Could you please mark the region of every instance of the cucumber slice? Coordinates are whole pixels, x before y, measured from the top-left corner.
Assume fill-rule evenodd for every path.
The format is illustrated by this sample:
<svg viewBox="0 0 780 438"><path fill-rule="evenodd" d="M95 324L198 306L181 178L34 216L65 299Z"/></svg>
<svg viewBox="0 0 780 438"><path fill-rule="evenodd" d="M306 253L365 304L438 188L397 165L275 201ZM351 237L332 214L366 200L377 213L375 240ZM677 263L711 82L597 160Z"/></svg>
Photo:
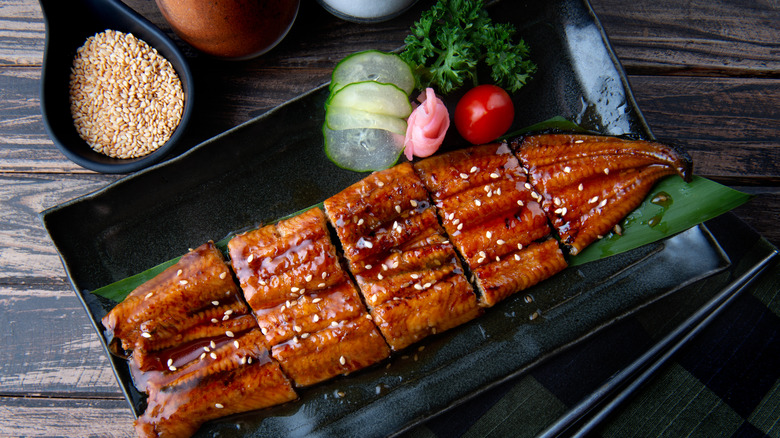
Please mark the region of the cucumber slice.
<svg viewBox="0 0 780 438"><path fill-rule="evenodd" d="M405 120L401 118L343 107L329 107L326 113L326 123L329 129L334 130L365 128L384 129L401 135L405 135L407 128L407 124Z"/></svg>
<svg viewBox="0 0 780 438"><path fill-rule="evenodd" d="M323 133L325 140L325 153L333 163L342 168L354 171L363 172L387 169L397 162L403 149L404 136L386 130L366 128L337 130L330 130L326 124L323 128Z"/></svg>
<svg viewBox="0 0 780 438"><path fill-rule="evenodd" d="M381 83L388 83L396 85L408 95L414 90L415 82L411 67L397 54L385 53L374 50L370 50L356 53L346 57L337 64L332 74L330 89L333 94L348 84L366 81L373 81Z"/></svg>
<svg viewBox="0 0 780 438"><path fill-rule="evenodd" d="M406 119L410 115L412 108L406 93L395 85L369 81L350 84L332 94L326 106L326 111L338 107L364 111Z"/></svg>

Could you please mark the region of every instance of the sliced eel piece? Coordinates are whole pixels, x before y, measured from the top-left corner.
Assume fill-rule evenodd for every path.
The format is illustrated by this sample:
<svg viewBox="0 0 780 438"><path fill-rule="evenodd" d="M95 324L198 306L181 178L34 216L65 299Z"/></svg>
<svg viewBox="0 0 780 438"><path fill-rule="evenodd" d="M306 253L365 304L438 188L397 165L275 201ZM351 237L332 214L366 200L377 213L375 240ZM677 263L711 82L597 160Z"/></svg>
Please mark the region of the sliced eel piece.
<svg viewBox="0 0 780 438"><path fill-rule="evenodd" d="M306 212L275 224L241 234L231 239L228 245L232 265L248 303L253 310L275 306L292 299L296 299L307 291L323 289L347 281L347 276L341 266L334 247L331 242L322 211L317 207Z"/></svg>
<svg viewBox="0 0 780 438"><path fill-rule="evenodd" d="M364 313L363 317L331 322L326 328L313 332L307 337L305 333L288 341L275 345L272 350L273 355L279 362L286 373L300 386L308 386L341 374L348 374L376 363L378 357L384 358L389 354L384 340L370 319L369 313Z"/></svg>
<svg viewBox="0 0 780 438"><path fill-rule="evenodd" d="M307 337L312 333L328 328L334 323L366 316L366 310L353 283L346 281L341 284L325 289L311 292L276 306L263 309L258 309L255 313L262 332L263 332L269 345L276 345L291 340L295 337Z"/></svg>
<svg viewBox="0 0 780 438"><path fill-rule="evenodd" d="M467 280L452 245L444 235L424 186L408 162L387 170L376 172L325 201L327 214L341 241L348 263L375 322L392 349L397 351L431 334L441 332L475 318L481 313L474 292Z"/></svg>
<svg viewBox="0 0 780 438"><path fill-rule="evenodd" d="M550 277L564 269L567 265L562 255L558 242L554 239L548 239L541 242L535 242L527 246L524 250L515 252L511 255L498 261L482 265L474 269L474 275L478 280L486 306L492 306L514 293L528 288Z"/></svg>
<svg viewBox="0 0 780 438"><path fill-rule="evenodd" d="M444 279L433 283L424 283L420 290L411 288L416 292L403 298L393 299L383 302L372 309L373 319L395 350L399 350L420 340L431 334L439 333L467 322L479 315L479 310L473 290L463 274L448 276Z"/></svg>
<svg viewBox="0 0 780 438"><path fill-rule="evenodd" d="M466 262L480 291L480 306L489 307L513 294L553 275L566 267L562 252L551 237L548 222L539 202L541 198L528 182L521 166L507 145L495 143L451 152L423 160L413 166L431 195L442 223L451 240ZM537 248L545 248L543 257Z"/></svg>
<svg viewBox="0 0 780 438"><path fill-rule="evenodd" d="M375 326L367 320L369 316L355 286L341 265L327 228L325 216L321 209L315 208L289 219L236 236L227 243L237 276L273 356L298 386L306 386L377 363L389 356L390 350ZM350 355L335 354L346 348L350 348Z"/></svg>
<svg viewBox="0 0 780 438"><path fill-rule="evenodd" d="M521 137L512 141L511 145L520 161L528 171L530 182L543 198L542 207L571 254L576 255L588 245L607 233L632 210L639 206L652 187L659 179L676 173L689 182L692 174L690 158L683 152L662 143L640 140L631 140L618 137L577 134L540 134Z"/></svg>
<svg viewBox="0 0 780 438"><path fill-rule="evenodd" d="M239 295L238 289L220 251L211 241L182 256L178 262L131 292L126 299L113 308L102 320L114 352L120 354L118 342L125 351L153 352L181 342L181 334L210 322L214 318L227 311L236 315L247 314L248 310Z"/></svg>
<svg viewBox="0 0 780 438"><path fill-rule="evenodd" d="M148 381L148 397L146 410L135 422L136 434L141 437L191 437L204 422L227 415L260 409L296 399L296 394L289 380L282 372L277 362L272 359L263 344L264 338L257 328L250 333L220 344L207 355L188 364L174 376Z"/></svg>

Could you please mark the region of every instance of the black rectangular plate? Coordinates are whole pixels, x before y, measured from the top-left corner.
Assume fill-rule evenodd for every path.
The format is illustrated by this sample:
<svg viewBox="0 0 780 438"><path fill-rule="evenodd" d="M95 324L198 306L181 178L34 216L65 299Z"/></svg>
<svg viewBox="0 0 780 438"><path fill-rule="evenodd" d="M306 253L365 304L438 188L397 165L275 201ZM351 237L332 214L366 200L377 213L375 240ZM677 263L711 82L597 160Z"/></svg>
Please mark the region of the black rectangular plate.
<svg viewBox="0 0 780 438"><path fill-rule="evenodd" d="M648 304L730 266L729 258L722 252L716 232L701 225L672 238L618 256L570 269L490 309L478 320L423 341L379 366L300 391L301 400L273 408L229 417L203 425L199 434L226 436L334 436L341 434L368 437L395 434L531 367ZM42 212L42 219L60 255L72 285L105 345L100 319L116 304L88 292L174 258L188 249L316 204L366 176L335 167L323 153L321 132L328 89L325 85L200 145L181 156L113 183L101 190ZM490 13L497 21L512 21L529 45L540 72L516 97L515 129L561 115L591 130L609 134L631 134L646 138L652 137L629 91L625 75L588 3L578 0L507 2L491 4ZM125 361L110 356L114 372L136 415L144 411L143 397L133 387ZM450 148L462 145L451 137Z"/></svg>

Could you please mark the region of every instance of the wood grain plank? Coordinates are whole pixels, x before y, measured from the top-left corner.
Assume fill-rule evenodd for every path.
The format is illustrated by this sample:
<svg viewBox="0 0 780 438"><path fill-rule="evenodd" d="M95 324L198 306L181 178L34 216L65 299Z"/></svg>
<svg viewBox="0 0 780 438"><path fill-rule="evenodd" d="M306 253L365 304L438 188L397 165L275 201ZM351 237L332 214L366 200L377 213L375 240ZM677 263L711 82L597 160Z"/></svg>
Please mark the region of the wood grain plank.
<svg viewBox="0 0 780 438"><path fill-rule="evenodd" d="M745 177L767 179L777 184L780 177L780 101L780 81L773 79L749 79L641 76L630 76L631 87L640 108L657 137L682 143L693 156L696 174L711 177Z"/></svg>
<svg viewBox="0 0 780 438"><path fill-rule="evenodd" d="M45 29L42 12L37 1L33 0L1 0L0 5L0 49L0 65L32 66L31 65L39 66L42 62L45 38Z"/></svg>
<svg viewBox="0 0 780 438"><path fill-rule="evenodd" d="M780 248L780 227L778 227L778 218L780 218L780 187L776 186L770 187L747 187L735 186L733 188L755 196L751 201L733 210L734 214L745 222L754 229L776 247Z"/></svg>
<svg viewBox="0 0 780 438"><path fill-rule="evenodd" d="M730 74L776 75L780 69L777 36L780 32L780 6L773 0L755 0L736 2L726 0L677 2L673 0L639 0L627 3L621 0L592 0L592 4L625 66L635 72L653 69L669 71ZM361 45L386 50L398 48L408 26L431 1L425 1L390 24L366 26L347 23L329 16L321 7L313 2L303 2L299 18L285 43L286 49L301 42L293 42L299 34L318 34L321 38L309 39L315 46L311 50L322 58L325 53L338 58ZM37 0L1 0L0 5L0 32L9 37L0 40L0 65L41 65L46 30ZM173 36L153 2L141 0L125 0L127 4ZM190 54L194 53L185 43L179 43Z"/></svg>
<svg viewBox="0 0 780 438"><path fill-rule="evenodd" d="M60 282L64 275L64 271L54 246L38 217L38 213L48 208L101 188L117 178L113 176L99 175L77 175L65 177L49 174L0 174L0 284L18 284L36 282Z"/></svg>
<svg viewBox="0 0 780 438"><path fill-rule="evenodd" d="M39 93L41 72L39 67L0 67L0 91L2 98L0 102L0 172L88 172L69 160L57 150L45 130L41 114Z"/></svg>
<svg viewBox="0 0 780 438"><path fill-rule="evenodd" d="M39 395L69 397L122 397L108 360L85 311L68 284L64 280L57 284L42 284L0 285L0 326L4 327L3 343L0 349L0 395Z"/></svg>
<svg viewBox="0 0 780 438"><path fill-rule="evenodd" d="M126 402L122 399L100 400L86 399L24 398L0 397L0 435L7 437L15 436L24 437L50 437L54 436L71 437L134 437L133 416Z"/></svg>
<svg viewBox="0 0 780 438"><path fill-rule="evenodd" d="M695 0L682 3L674 0L640 0L629 2L621 0L590 0L592 5L624 65L631 71L670 71L705 74L748 75L777 75L780 71L779 43L777 36L780 32L780 7L775 0L752 0L736 2L727 0ZM415 8L395 20L375 25L358 25L333 18L317 5L302 3L301 11L292 31L283 44L285 53L300 44L302 35L308 52L307 61L311 66L312 54L319 62L328 57L339 59L347 53L364 48L390 50L400 47L410 25L432 1L428 0L419 3ZM163 29L170 29L159 13L150 3L139 0L124 0L128 4ZM294 55L288 62L297 62Z"/></svg>
<svg viewBox="0 0 780 438"><path fill-rule="evenodd" d="M620 0L592 0L592 5L625 68L631 73L663 72L680 74L778 76L780 72L780 39L780 6L776 0L746 0L737 2L726 0L696 0L681 2L674 0L638 0L627 2Z"/></svg>

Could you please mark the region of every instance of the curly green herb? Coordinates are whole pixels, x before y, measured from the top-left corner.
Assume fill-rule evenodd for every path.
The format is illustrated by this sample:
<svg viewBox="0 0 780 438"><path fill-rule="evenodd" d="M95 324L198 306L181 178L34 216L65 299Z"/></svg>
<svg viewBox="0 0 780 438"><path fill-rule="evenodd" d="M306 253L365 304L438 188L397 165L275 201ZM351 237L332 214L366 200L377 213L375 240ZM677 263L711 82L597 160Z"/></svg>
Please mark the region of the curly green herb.
<svg viewBox="0 0 780 438"><path fill-rule="evenodd" d="M522 39L515 44L512 40L516 31L512 25L493 23L484 7L483 0L440 0L429 10L424 12L412 28L405 40L406 47L401 54L402 58L414 66L416 76L421 88L432 87L445 95L469 82L475 86L479 84L477 69L487 68L493 81L511 93L520 89L538 68L529 58L529 49Z"/></svg>

